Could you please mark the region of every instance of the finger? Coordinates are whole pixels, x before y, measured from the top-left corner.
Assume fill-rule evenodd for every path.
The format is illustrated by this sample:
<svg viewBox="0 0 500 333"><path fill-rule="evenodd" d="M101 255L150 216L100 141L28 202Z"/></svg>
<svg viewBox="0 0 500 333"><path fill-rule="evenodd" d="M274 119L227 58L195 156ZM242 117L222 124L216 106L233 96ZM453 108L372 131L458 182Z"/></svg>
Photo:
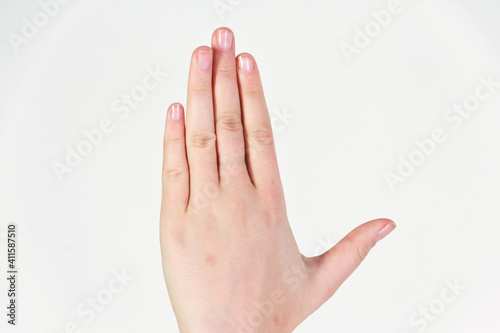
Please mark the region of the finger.
<svg viewBox="0 0 500 333"><path fill-rule="evenodd" d="M216 153L213 106L212 91L212 51L210 47L202 46L195 50L192 55L188 86L187 107L186 136L187 144L187 151L190 173L190 184L191 196L202 191L208 186L212 187L218 184L217 157Z"/></svg>
<svg viewBox="0 0 500 333"><path fill-rule="evenodd" d="M264 95L259 72L254 58L249 54L240 54L237 59L238 67L237 71L244 127L246 148L246 161L249 174L253 184L259 189L276 193L281 193L281 184L274 144L271 122Z"/></svg>
<svg viewBox="0 0 500 333"><path fill-rule="evenodd" d="M396 226L393 221L386 219L378 219L366 223L358 227L352 231L331 249L322 255L311 259L316 265L317 269L313 277L313 286L311 294L315 303L316 308L321 305L333 295L340 286L356 269L366 257L371 249L375 246L377 242L393 231Z"/></svg>
<svg viewBox="0 0 500 333"><path fill-rule="evenodd" d="M185 137L184 112L182 105L178 103L174 103L168 108L167 115L164 139L164 154L162 178L163 180L163 197L162 201L168 210L175 210L184 211L187 205L189 194L189 176L188 165L186 156Z"/></svg>
<svg viewBox="0 0 500 333"><path fill-rule="evenodd" d="M214 100L217 140L217 147L219 167L219 171L221 179L225 173L231 174L232 180L244 176L249 181L245 163L245 148L238 87L236 72L234 41L234 36L231 30L224 28L220 28L215 31L212 37L212 47L214 51L214 63L213 78Z"/></svg>

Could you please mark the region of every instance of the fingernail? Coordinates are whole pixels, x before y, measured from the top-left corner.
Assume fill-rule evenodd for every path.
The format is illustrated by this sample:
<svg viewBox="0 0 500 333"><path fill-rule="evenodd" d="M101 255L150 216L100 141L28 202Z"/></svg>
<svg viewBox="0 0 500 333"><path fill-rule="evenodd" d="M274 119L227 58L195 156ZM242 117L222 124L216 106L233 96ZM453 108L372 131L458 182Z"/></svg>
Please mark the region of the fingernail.
<svg viewBox="0 0 500 333"><path fill-rule="evenodd" d="M396 224L395 223L391 221L392 222L387 223L384 227L379 230L377 238L377 242L381 240L388 235L396 228Z"/></svg>
<svg viewBox="0 0 500 333"><path fill-rule="evenodd" d="M171 113L170 113L172 121L180 121L182 118L182 110L180 104L173 104L171 108Z"/></svg>
<svg viewBox="0 0 500 333"><path fill-rule="evenodd" d="M198 53L198 57L197 59L199 67L201 70L205 71L209 69L212 61L212 58L211 51L199 51Z"/></svg>
<svg viewBox="0 0 500 333"><path fill-rule="evenodd" d="M232 45L233 37L231 32L223 29L218 31L218 44L220 49L224 51L227 51L231 49Z"/></svg>
<svg viewBox="0 0 500 333"><path fill-rule="evenodd" d="M244 72L246 73L250 73L253 71L254 67L254 62L251 56L247 55L242 55L238 57L239 69Z"/></svg>

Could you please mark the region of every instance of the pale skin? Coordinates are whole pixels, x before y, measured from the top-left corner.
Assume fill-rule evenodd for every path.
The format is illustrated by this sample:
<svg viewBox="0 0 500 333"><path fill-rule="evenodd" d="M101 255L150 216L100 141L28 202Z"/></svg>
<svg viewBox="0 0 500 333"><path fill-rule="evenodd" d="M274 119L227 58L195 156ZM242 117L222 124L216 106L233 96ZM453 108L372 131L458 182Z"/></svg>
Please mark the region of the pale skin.
<svg viewBox="0 0 500 333"><path fill-rule="evenodd" d="M164 146L163 181L160 232L163 269L169 295L181 333L203 332L210 333L235 332L239 333L278 332L290 332L332 296L360 264L375 244L395 228L395 223L387 219L377 219L360 225L327 252L317 257L306 257L300 253L289 225L273 140L272 129L257 65L253 57L246 53L235 56L235 39L232 31L226 28L218 28L212 35L211 47L201 46L194 51L191 60L186 111L180 103L171 104L167 112Z"/></svg>

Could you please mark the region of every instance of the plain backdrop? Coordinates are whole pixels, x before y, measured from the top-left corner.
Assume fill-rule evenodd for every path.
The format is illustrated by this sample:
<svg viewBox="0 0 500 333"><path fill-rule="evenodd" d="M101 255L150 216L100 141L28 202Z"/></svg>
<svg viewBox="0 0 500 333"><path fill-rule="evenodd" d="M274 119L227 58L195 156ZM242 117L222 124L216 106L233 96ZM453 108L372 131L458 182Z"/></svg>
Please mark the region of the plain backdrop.
<svg viewBox="0 0 500 333"><path fill-rule="evenodd" d="M74 332L97 333L174 332L178 331L163 279L158 234L161 180L162 141L166 109L171 102L185 102L190 53L199 45L209 45L213 29L225 25L235 32L237 53L250 52L257 58L276 131L275 137L290 223L301 251L307 256L322 253L360 223L379 217L391 218L399 225L395 232L381 242L335 296L297 328L296 332L395 333L435 332L500 332L499 206L500 86L458 125L443 118L455 104L472 101L481 77L500 82L500 4L494 1L438 0L401 0L399 12L377 31L373 15L388 8L390 1L251 1L247 0L193 1L69 1L44 21L43 6L37 1L1 0L0 11L0 277L7 273L5 237L8 223L18 223L18 326L12 327L6 323L7 279L0 278L0 331L49 333ZM113 128L60 181L53 164L64 163L69 150L77 148L85 138L84 132L98 128L106 118ZM155 70L168 74L129 112L115 112L124 94L140 94L143 78ZM388 172L395 173L411 155L419 164L392 189L385 178ZM372 29L369 44L359 49L348 61L341 48L355 43L355 37L367 26ZM423 155L415 142L429 139L437 128L447 137ZM26 25L35 18L40 27L16 47ZM117 290L109 285L124 271L130 277ZM98 299L98 311L85 304L92 298ZM458 290L450 290L449 284L459 284Z"/></svg>

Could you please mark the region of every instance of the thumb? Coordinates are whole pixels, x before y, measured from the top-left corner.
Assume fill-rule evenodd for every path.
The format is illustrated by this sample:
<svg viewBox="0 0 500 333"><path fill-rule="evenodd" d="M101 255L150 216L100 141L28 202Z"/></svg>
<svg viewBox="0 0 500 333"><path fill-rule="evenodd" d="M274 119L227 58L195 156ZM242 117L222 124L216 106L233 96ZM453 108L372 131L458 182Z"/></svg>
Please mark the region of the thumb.
<svg viewBox="0 0 500 333"><path fill-rule="evenodd" d="M358 226L327 252L319 256L310 258L316 270L312 274L313 283L311 296L317 302L316 307L319 307L331 297L345 280L352 274L365 258L377 242L393 231L396 226L394 222L388 219L377 219Z"/></svg>

